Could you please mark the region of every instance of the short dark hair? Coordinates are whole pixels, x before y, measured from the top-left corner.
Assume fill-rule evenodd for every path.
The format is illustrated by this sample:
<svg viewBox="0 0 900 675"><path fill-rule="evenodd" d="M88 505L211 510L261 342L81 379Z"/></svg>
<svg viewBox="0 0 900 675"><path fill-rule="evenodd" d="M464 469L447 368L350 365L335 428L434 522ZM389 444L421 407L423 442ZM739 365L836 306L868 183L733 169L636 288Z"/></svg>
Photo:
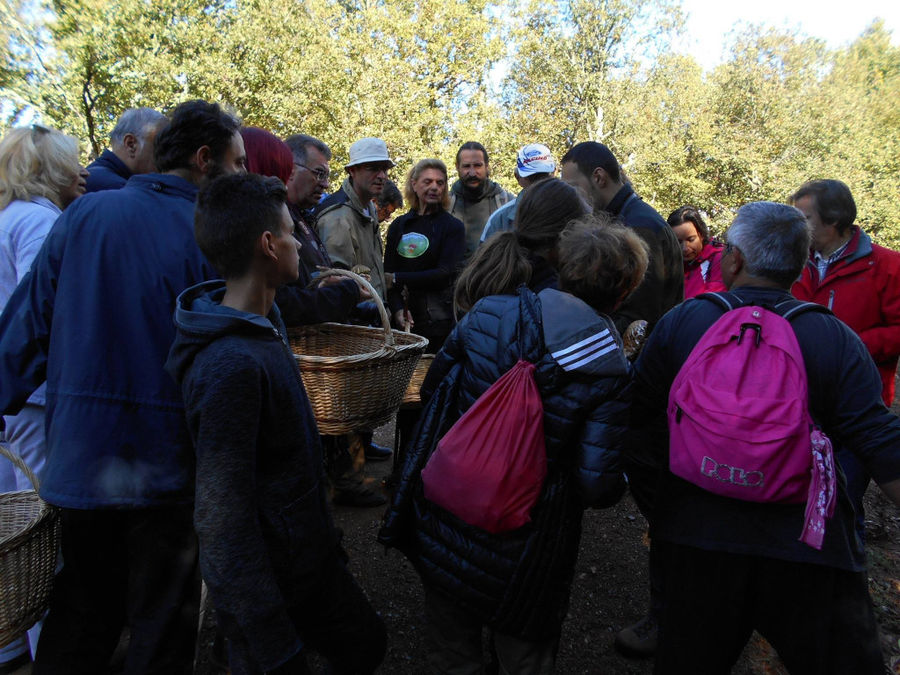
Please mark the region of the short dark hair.
<svg viewBox="0 0 900 675"><path fill-rule="evenodd" d="M190 169L190 159L201 146L209 146L214 160L221 161L235 133L239 131L240 123L234 116L224 111L219 105L200 100L192 100L178 105L172 112L169 124L160 131L155 142L154 158L159 172L163 173L177 169Z"/></svg>
<svg viewBox="0 0 900 675"><path fill-rule="evenodd" d="M667 218L667 222L670 227L674 228L688 222L693 224L704 245L709 243L709 230L697 207L685 205L672 212Z"/></svg>
<svg viewBox="0 0 900 675"><path fill-rule="evenodd" d="M621 181L621 172L619 164L612 152L606 145L596 142L591 141L580 143L574 146L562 157L561 164L572 162L576 164L580 172L586 176L591 176L595 168L600 167L615 181Z"/></svg>
<svg viewBox="0 0 900 675"><path fill-rule="evenodd" d="M456 155L455 165L458 166L460 161L460 156L463 151L472 150L482 151L485 165L489 165L489 157L485 148L481 143L474 141L467 141L461 145Z"/></svg>
<svg viewBox="0 0 900 675"><path fill-rule="evenodd" d="M329 162L332 158L332 153L329 146L319 139L310 135L302 134L295 134L286 138L284 141L292 151L295 161L302 163L307 162L308 148L312 147L319 151Z"/></svg>
<svg viewBox="0 0 900 675"><path fill-rule="evenodd" d="M404 199L398 187L394 181L388 179L385 182L382 192L376 198L376 205L381 208L392 205L399 209L403 207Z"/></svg>
<svg viewBox="0 0 900 675"><path fill-rule="evenodd" d="M819 216L824 224L836 224L836 228L839 234L843 235L854 223L857 215L857 208L849 187L841 181L833 179L823 179L806 182L790 197L790 202L793 206L796 201L804 197L811 196L815 198L815 206Z"/></svg>
<svg viewBox="0 0 900 675"><path fill-rule="evenodd" d="M206 184L199 192L194 215L194 234L199 247L209 261L225 279L236 278L246 273L250 266L255 242L265 230L279 235L282 222L282 208L286 200L286 190L279 178L262 176L255 174L235 174L218 177Z"/></svg>

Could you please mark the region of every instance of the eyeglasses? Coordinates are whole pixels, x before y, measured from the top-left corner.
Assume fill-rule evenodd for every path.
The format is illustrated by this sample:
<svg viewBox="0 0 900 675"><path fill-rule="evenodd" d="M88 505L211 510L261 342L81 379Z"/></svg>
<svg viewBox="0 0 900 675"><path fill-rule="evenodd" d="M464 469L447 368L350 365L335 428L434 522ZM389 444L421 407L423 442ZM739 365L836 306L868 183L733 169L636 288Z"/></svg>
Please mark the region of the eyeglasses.
<svg viewBox="0 0 900 675"><path fill-rule="evenodd" d="M294 161L294 165L306 170L313 174L317 181L324 183L330 182L330 172L322 168L312 169L305 165L295 162Z"/></svg>

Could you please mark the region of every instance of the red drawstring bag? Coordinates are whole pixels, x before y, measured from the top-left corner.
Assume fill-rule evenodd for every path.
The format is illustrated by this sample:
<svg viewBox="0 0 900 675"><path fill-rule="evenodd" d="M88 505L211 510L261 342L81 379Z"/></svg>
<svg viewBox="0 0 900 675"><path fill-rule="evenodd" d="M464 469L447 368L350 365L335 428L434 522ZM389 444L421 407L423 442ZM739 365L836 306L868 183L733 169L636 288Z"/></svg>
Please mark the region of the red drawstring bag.
<svg viewBox="0 0 900 675"><path fill-rule="evenodd" d="M547 470L542 401L534 379L535 365L521 360L481 395L443 437L422 471L425 498L467 523L495 534L516 529L531 521L530 513L540 494Z"/></svg>

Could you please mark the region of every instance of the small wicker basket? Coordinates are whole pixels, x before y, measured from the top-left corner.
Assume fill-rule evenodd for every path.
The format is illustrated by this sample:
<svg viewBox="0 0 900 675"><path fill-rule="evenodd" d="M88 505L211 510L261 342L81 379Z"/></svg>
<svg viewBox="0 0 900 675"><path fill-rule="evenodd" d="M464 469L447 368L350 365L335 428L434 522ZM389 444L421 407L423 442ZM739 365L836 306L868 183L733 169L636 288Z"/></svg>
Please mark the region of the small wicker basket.
<svg viewBox="0 0 900 675"><path fill-rule="evenodd" d="M60 524L58 511L40 499L37 493L38 480L21 459L4 446L0 444L0 454L8 458L25 473L36 490L0 494L0 647L7 645L31 627L46 611L57 565L57 558L60 539Z"/></svg>
<svg viewBox="0 0 900 675"><path fill-rule="evenodd" d="M325 270L317 280L333 275L350 277L367 287L376 302L382 322L383 329L331 323L299 327L289 331L289 337L317 423L320 434L339 435L355 431L370 430L390 422L400 405L416 365L429 341L424 337L391 329L387 313L376 291L364 278L345 270Z"/></svg>

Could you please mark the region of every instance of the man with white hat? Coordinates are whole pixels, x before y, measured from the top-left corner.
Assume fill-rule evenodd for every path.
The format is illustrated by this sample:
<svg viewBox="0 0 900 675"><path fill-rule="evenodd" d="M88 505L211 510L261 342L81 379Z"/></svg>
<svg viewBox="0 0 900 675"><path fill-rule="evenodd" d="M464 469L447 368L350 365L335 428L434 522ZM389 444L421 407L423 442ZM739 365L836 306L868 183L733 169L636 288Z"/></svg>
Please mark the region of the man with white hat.
<svg viewBox="0 0 900 675"><path fill-rule="evenodd" d="M382 139L368 137L359 140L351 145L349 162L344 166L348 174L340 189L325 200L316 211L319 234L335 267L350 269L361 267L368 268L372 285L383 299L386 292L383 269L383 251L379 229L376 207L372 200L381 193L386 183L388 170L396 165L389 157L386 144Z"/></svg>
<svg viewBox="0 0 900 675"><path fill-rule="evenodd" d="M557 167L556 162L547 146L539 143L533 143L524 146L518 151L515 176L520 186L524 189L537 182L554 175ZM502 206L490 216L483 230L480 241L484 242L492 235L500 232L513 230L517 208L517 196Z"/></svg>

